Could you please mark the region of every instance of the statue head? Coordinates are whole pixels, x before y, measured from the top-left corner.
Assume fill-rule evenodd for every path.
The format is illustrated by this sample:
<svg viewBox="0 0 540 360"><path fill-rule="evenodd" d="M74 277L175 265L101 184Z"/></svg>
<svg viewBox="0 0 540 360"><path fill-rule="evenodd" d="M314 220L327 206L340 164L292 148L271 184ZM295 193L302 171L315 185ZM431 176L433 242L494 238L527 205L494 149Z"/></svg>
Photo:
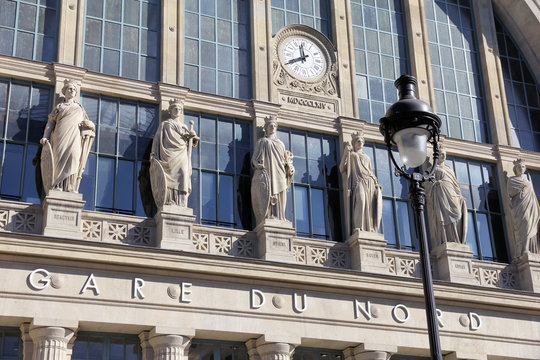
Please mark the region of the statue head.
<svg viewBox="0 0 540 360"><path fill-rule="evenodd" d="M352 145L355 150L358 150L362 148L364 144L364 136L363 131L358 131L352 135Z"/></svg>
<svg viewBox="0 0 540 360"><path fill-rule="evenodd" d="M178 118L183 112L183 107L180 101L176 98L170 100L168 109L170 116L174 118Z"/></svg>
<svg viewBox="0 0 540 360"><path fill-rule="evenodd" d="M446 158L447 155L445 150L443 149L445 148L440 147L440 151L439 156L438 163L441 164L445 162Z"/></svg>
<svg viewBox="0 0 540 360"><path fill-rule="evenodd" d="M277 120L275 116L269 116L265 118L265 124L263 129L265 134L268 135L274 134L276 132L278 124L277 125Z"/></svg>
<svg viewBox="0 0 540 360"><path fill-rule="evenodd" d="M62 89L62 94L67 98L72 98L76 96L78 92L78 84L75 80L69 79L65 79L64 81L64 85Z"/></svg>
<svg viewBox="0 0 540 360"><path fill-rule="evenodd" d="M526 167L522 159L519 158L513 162L514 166L513 167L514 174L517 176L519 176L523 175L526 169Z"/></svg>

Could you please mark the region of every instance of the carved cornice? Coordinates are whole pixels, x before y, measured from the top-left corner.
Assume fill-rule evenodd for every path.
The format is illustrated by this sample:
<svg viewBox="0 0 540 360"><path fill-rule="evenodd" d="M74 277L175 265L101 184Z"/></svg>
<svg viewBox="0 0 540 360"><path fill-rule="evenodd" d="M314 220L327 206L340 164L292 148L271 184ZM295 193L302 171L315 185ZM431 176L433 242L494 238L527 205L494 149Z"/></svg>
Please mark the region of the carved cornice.
<svg viewBox="0 0 540 360"><path fill-rule="evenodd" d="M159 101L159 93L157 83L148 82L130 79L93 72L88 71L83 79L82 89L87 91L111 95L117 97L130 98L145 101L153 102L155 103Z"/></svg>
<svg viewBox="0 0 540 360"><path fill-rule="evenodd" d="M478 143L470 141L441 136L442 145L446 151L448 155L452 155L460 157L469 158L473 158L484 161L492 162L496 162L497 158L494 152L494 148L492 144Z"/></svg>
<svg viewBox="0 0 540 360"><path fill-rule="evenodd" d="M338 124L341 133L350 135L358 131L364 131L364 130L366 126L366 122L365 121L354 118L344 117L345 116L341 116L337 118Z"/></svg>
<svg viewBox="0 0 540 360"><path fill-rule="evenodd" d="M68 65L57 63L53 63L52 65L54 73L56 78L56 82L64 81L62 80L67 79L71 79L82 83L85 76L88 71L87 69Z"/></svg>
<svg viewBox="0 0 540 360"><path fill-rule="evenodd" d="M10 77L23 79L31 81L36 81L50 83L54 83L55 77L52 64L38 62L0 55L0 76Z"/></svg>
<svg viewBox="0 0 540 360"><path fill-rule="evenodd" d="M252 100L251 105L253 109L253 113L256 118L263 118L269 116L276 116L280 113L281 105L273 103L256 100Z"/></svg>
<svg viewBox="0 0 540 360"><path fill-rule="evenodd" d="M187 88L176 85L168 84L159 82L158 85L158 90L161 102L172 100L170 99L178 99L181 104L183 105L188 94L190 90Z"/></svg>
<svg viewBox="0 0 540 360"><path fill-rule="evenodd" d="M306 94L312 94L331 97L335 98L339 97L337 57L337 53L332 44L324 35L309 27L302 25L290 25L283 28L277 33L273 39L273 45L272 76L274 84L279 87ZM283 66L284 62L281 51L285 39L292 36L302 36L318 44L322 51L326 61L327 66L325 72L313 79L309 79L302 80L297 78Z"/></svg>
<svg viewBox="0 0 540 360"><path fill-rule="evenodd" d="M189 90L185 102L185 109L200 111L208 113L221 114L234 117L243 118L253 118L253 110L252 103L247 100L229 98L217 95L198 92Z"/></svg>
<svg viewBox="0 0 540 360"><path fill-rule="evenodd" d="M539 170L540 168L540 153L533 152L527 151L520 149L501 145L497 145L494 151L499 159L504 162L512 162L520 157L524 162L528 169Z"/></svg>

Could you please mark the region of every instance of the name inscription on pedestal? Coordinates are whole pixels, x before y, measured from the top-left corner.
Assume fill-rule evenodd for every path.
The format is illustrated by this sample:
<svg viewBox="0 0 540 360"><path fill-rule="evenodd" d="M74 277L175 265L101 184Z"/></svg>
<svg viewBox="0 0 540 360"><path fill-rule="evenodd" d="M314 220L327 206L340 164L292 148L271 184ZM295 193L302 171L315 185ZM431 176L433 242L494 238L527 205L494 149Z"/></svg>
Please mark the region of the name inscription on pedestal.
<svg viewBox="0 0 540 360"><path fill-rule="evenodd" d="M55 222L60 223L67 225L77 226L78 224L78 215L76 212L56 211L52 214L52 218Z"/></svg>

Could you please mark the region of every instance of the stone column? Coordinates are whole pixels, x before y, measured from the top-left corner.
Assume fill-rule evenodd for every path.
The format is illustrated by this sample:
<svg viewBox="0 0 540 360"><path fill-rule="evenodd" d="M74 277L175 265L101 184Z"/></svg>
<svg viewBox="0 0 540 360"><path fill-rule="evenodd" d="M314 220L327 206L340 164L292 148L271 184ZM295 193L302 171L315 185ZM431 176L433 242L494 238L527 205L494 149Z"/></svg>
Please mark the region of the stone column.
<svg viewBox="0 0 540 360"><path fill-rule="evenodd" d="M291 344L279 342L280 343L265 343L261 337L256 343L257 345L256 350L260 360L291 360L294 350L295 346ZM254 360L253 359L250 355L250 360Z"/></svg>
<svg viewBox="0 0 540 360"><path fill-rule="evenodd" d="M252 73L253 93L253 99L265 101L270 101L270 92L271 80L269 76L270 65L269 64L269 50L271 38L271 21L268 20L270 13L270 1L252 1L250 6L251 16L251 55L253 69Z"/></svg>
<svg viewBox="0 0 540 360"><path fill-rule="evenodd" d="M344 350L344 354L345 360L386 360L390 359L391 355L397 352L397 346L393 345L385 344L371 344L365 343L360 345L353 348L351 347Z"/></svg>
<svg viewBox="0 0 540 360"><path fill-rule="evenodd" d="M461 244L453 242L448 242L439 245L431 251L431 255L436 258L436 265L438 269L438 278L442 280L461 283L472 284L478 284L472 270L472 263L473 253L467 244Z"/></svg>
<svg viewBox="0 0 540 360"><path fill-rule="evenodd" d="M56 326L50 326L46 327L32 327L29 332L29 334L32 339L34 345L33 348L33 360L65 360L67 357L67 347L69 342L74 335L74 331L68 328Z"/></svg>
<svg viewBox="0 0 540 360"><path fill-rule="evenodd" d="M182 335L176 335L156 334L153 330L149 335L148 343L152 346L154 355L154 360L188 360L188 351L190 343L190 338Z"/></svg>

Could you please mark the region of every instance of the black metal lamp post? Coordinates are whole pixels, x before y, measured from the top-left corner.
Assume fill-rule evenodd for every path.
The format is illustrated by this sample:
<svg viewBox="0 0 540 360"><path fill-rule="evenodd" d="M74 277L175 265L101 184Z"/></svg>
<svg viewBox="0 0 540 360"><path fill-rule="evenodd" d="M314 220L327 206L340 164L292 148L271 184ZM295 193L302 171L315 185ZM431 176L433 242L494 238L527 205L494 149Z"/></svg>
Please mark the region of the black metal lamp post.
<svg viewBox="0 0 540 360"><path fill-rule="evenodd" d="M415 214L415 224L420 250L420 257L423 275L423 285L431 355L432 359L442 360L441 348L439 338L438 326L427 241L426 228L424 217L425 192L421 185L422 182L431 180L437 165L439 154L439 132L441 121L428 104L416 98L415 90L417 82L413 76L403 75L394 82L399 91L399 100L388 109L385 117L380 119L380 131L384 136L388 151L395 167L395 176L402 176L411 182L409 192ZM423 173L415 170L427 160L427 142L433 144L433 164L430 170ZM404 167L400 167L393 156L392 145L397 145L401 160L406 166L416 169L411 173L406 172Z"/></svg>

